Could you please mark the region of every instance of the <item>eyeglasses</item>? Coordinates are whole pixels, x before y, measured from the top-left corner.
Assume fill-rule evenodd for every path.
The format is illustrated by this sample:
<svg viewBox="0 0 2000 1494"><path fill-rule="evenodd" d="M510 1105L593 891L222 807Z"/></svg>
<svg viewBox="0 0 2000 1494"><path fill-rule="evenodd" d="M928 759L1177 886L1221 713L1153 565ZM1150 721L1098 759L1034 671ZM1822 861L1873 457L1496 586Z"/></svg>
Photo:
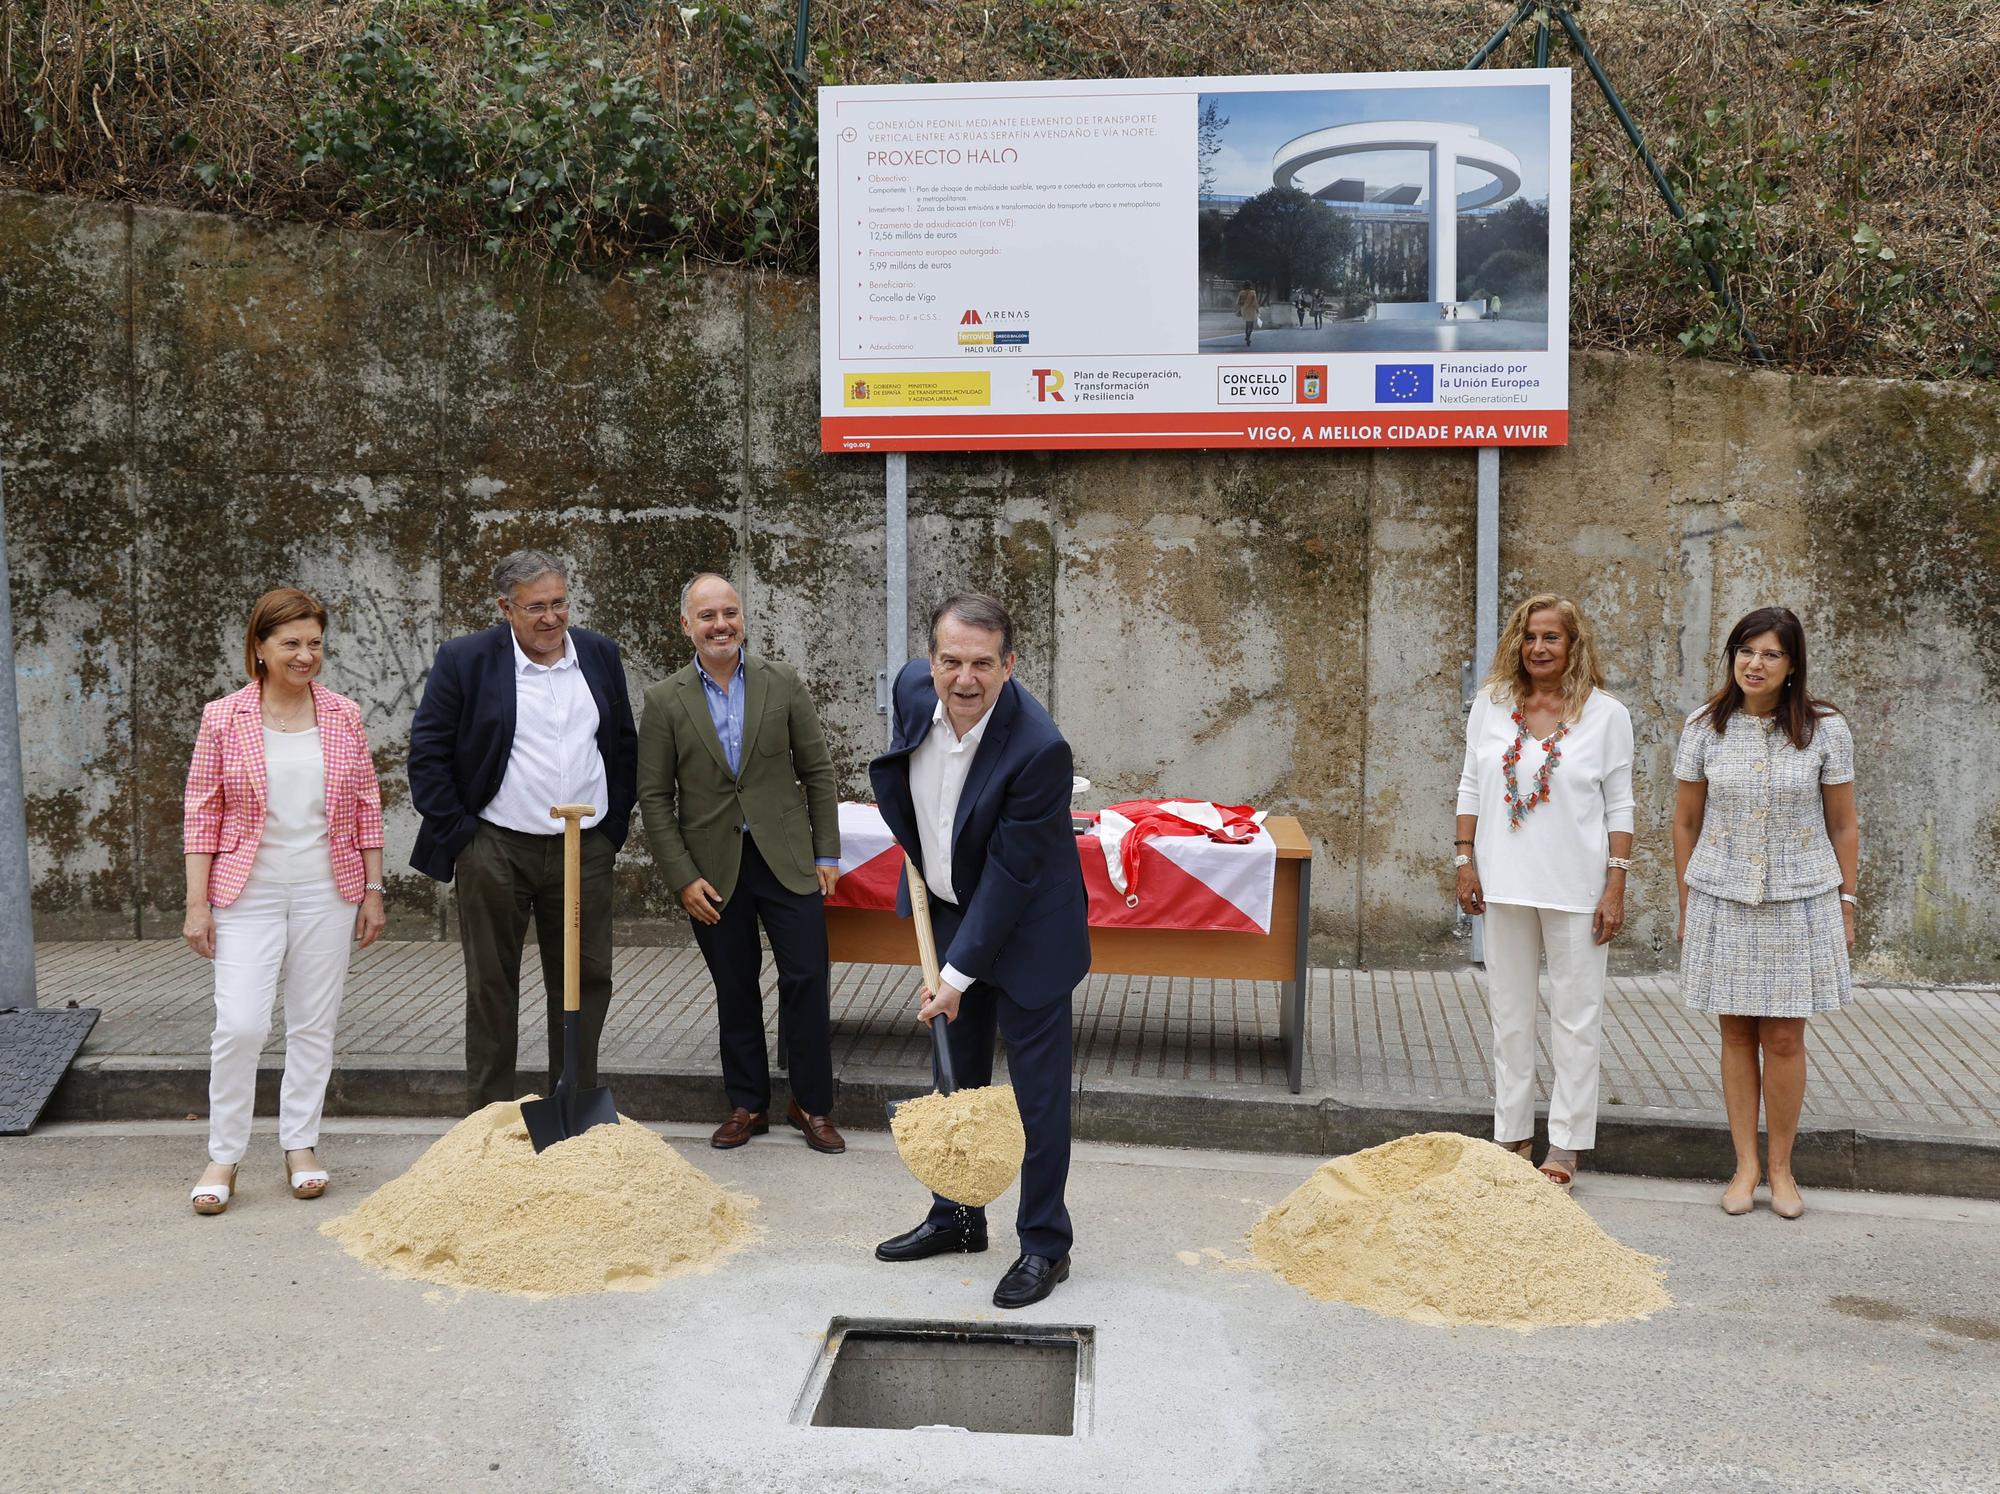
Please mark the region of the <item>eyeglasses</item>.
<svg viewBox="0 0 2000 1494"><path fill-rule="evenodd" d="M1735 656L1739 662L1746 663L1754 662L1772 666L1782 663L1788 656L1782 651L1768 651L1744 646L1736 649Z"/></svg>
<svg viewBox="0 0 2000 1494"><path fill-rule="evenodd" d="M566 599L552 603L538 602L522 606L509 601L504 603L509 609L519 611L531 618L538 620L548 615L567 616L570 610L570 605Z"/></svg>

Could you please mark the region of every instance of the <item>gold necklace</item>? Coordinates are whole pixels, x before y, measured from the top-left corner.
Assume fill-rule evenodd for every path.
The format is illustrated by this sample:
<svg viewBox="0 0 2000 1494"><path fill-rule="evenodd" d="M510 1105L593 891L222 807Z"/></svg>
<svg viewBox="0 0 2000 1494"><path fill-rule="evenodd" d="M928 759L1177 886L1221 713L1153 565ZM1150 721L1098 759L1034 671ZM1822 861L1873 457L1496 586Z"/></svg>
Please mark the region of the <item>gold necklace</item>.
<svg viewBox="0 0 2000 1494"><path fill-rule="evenodd" d="M269 710L267 714L275 728L285 733L290 733L301 729L299 713L294 712L289 715L283 715L274 710ZM305 704L309 710L312 704L309 688Z"/></svg>

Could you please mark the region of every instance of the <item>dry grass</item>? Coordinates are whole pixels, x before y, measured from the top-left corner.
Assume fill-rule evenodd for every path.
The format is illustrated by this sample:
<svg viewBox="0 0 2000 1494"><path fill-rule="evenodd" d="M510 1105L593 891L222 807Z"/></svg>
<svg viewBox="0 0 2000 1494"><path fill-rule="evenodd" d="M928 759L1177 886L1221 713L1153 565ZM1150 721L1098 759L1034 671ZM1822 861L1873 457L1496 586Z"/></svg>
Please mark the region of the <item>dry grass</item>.
<svg viewBox="0 0 2000 1494"><path fill-rule="evenodd" d="M2000 336L2000 11L1996 0L1589 0L1577 6L1594 45L1690 208L1716 214L1712 246L1755 328L1783 367L1925 376L1991 376ZM368 22L388 18L429 50L440 95L467 117L504 112L462 19L431 0L274 4L235 0L0 0L0 176L28 188L274 215L419 226L440 240L478 244L487 233L441 202L430 222L414 211L367 215L337 172L302 168L294 144L308 115L325 107L334 58ZM1457 68L1512 9L1502 0L1164 0L1143 4L819 0L814 8L815 73L837 83ZM1581 346L1703 350L1740 357L1688 251L1610 115L1577 68L1573 340ZM657 4L551 6L578 55L600 54L613 72L648 79L671 119L726 86L720 51ZM600 215L584 224L585 261L611 269L669 254L812 268L810 233L752 244L724 184L688 176L679 226L640 211ZM753 178L783 148L790 82L774 67L740 168ZM788 49L790 0L740 0L776 58ZM1532 41L1525 27L1490 65L1527 65Z"/></svg>

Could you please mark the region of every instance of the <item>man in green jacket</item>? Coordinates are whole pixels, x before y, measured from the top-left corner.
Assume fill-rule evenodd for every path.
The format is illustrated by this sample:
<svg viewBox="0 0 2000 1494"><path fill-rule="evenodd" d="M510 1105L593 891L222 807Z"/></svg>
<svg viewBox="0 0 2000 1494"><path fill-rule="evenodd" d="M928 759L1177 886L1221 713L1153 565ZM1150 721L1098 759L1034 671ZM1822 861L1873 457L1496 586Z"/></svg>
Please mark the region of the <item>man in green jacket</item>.
<svg viewBox="0 0 2000 1494"><path fill-rule="evenodd" d="M822 902L839 877L838 807L832 763L815 709L795 671L781 663L746 654L742 600L727 578L703 572L682 589L681 626L695 647L696 660L645 693L638 747L638 803L654 860L687 911L716 989L722 1073L732 1112L710 1139L715 1148L732 1148L769 1129L770 1081L760 991L760 920L777 964L782 1032L786 1036L792 1094L786 1117L816 1152L844 1152L844 1141L831 1122L833 1091L828 1003L828 947Z"/></svg>

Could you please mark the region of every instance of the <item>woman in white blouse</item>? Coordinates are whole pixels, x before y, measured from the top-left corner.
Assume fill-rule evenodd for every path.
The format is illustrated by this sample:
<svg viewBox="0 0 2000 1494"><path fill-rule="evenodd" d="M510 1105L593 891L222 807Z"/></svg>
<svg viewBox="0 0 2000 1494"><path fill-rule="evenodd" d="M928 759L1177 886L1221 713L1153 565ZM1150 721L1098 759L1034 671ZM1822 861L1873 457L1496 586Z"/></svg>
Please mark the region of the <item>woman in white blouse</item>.
<svg viewBox="0 0 2000 1494"><path fill-rule="evenodd" d="M1595 1146L1602 1005L1609 942L1624 921L1624 894L1633 837L1632 730L1626 707L1606 693L1587 620L1573 601L1540 593L1516 607L1499 642L1490 676L1471 707L1458 799L1455 861L1458 905L1466 914L1484 916L1489 1002L1494 1034L1495 1141L1528 1158L1534 1125L1535 1009L1544 955L1550 974L1551 1044L1555 1069L1548 1114L1549 1149L1540 1171L1565 1189L1574 1181L1581 1153Z"/></svg>
<svg viewBox="0 0 2000 1494"><path fill-rule="evenodd" d="M1737 1162L1720 1204L1731 1216L1749 1213L1760 1178L1758 1147L1760 1100L1768 1142L1770 1204L1778 1216L1796 1220L1805 1209L1790 1163L1806 1084L1805 1028L1809 1017L1840 1008L1851 998L1850 950L1855 938L1858 856L1854 745L1847 721L1829 704L1808 695L1805 635L1797 617L1787 608L1760 608L1738 621L1724 645L1725 682L1712 699L1688 718L1676 757L1675 855L1680 888L1683 998L1691 1008L1718 1017L1721 1042L1721 1079Z"/></svg>

